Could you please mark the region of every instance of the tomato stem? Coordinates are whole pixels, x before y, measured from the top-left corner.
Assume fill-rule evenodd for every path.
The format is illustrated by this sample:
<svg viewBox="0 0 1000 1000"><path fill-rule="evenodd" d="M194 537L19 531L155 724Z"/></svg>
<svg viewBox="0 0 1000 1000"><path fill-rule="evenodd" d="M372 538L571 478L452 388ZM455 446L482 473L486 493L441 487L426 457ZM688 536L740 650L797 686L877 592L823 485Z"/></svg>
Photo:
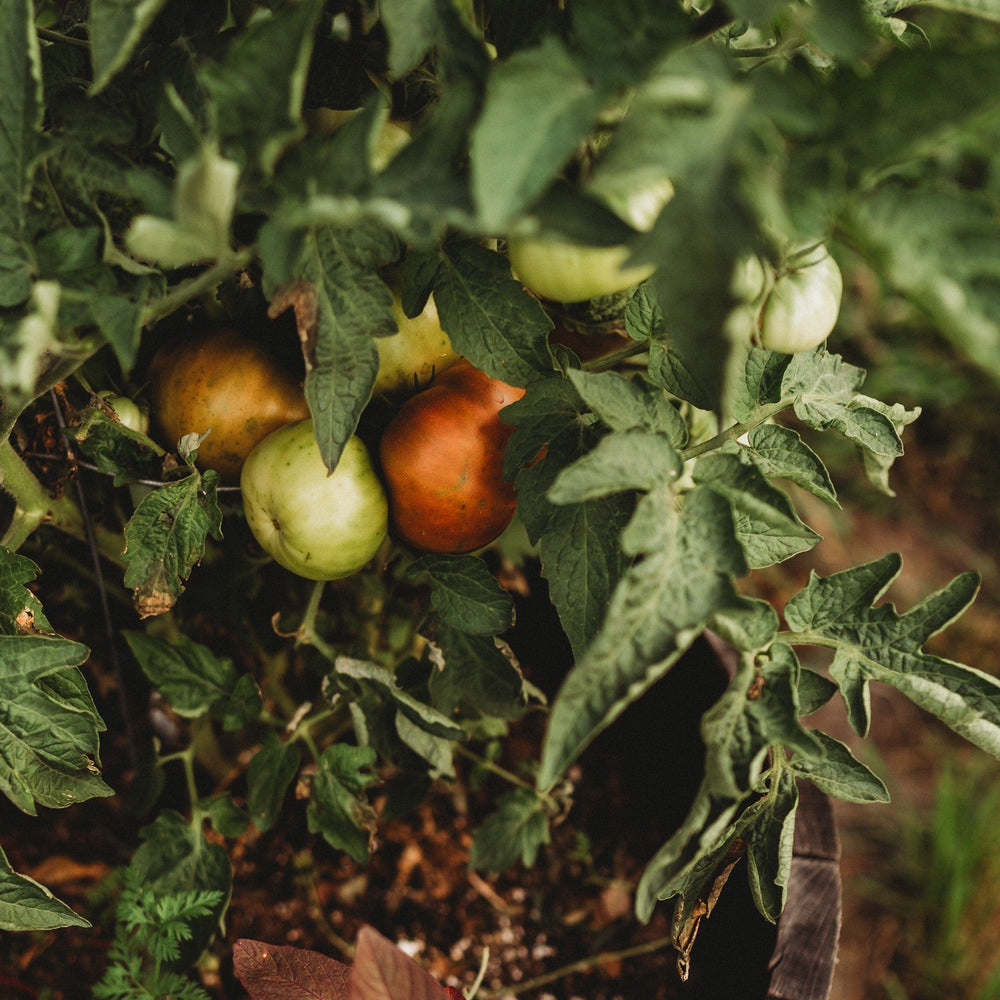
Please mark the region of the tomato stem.
<svg viewBox="0 0 1000 1000"><path fill-rule="evenodd" d="M744 422L734 424L708 439L680 451L681 458L686 461L697 457L720 448L729 441L736 440L777 414L791 405L791 400L784 399L775 403L763 405L756 410L752 419Z"/></svg>

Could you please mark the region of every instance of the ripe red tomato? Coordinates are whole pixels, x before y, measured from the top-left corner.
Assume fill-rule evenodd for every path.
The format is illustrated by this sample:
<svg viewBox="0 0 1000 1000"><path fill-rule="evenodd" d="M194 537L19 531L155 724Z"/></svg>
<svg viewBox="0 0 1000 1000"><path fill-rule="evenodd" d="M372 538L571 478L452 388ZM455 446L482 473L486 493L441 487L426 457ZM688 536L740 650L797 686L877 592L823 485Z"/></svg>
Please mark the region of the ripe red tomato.
<svg viewBox="0 0 1000 1000"><path fill-rule="evenodd" d="M512 521L517 500L512 484L504 480L502 472L504 451L513 429L498 416L500 409L521 398L525 391L491 378L462 359L435 378L430 387L406 401L384 432L380 445L380 457L388 494L393 532L398 539L424 551L455 554L478 550L496 539Z"/></svg>

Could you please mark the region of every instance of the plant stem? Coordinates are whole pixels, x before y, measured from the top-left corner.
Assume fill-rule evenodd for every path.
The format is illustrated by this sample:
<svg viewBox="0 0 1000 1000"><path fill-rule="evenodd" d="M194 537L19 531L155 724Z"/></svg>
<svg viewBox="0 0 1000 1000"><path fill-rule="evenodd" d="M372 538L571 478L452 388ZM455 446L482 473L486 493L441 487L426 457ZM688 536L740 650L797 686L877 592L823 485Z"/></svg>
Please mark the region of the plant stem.
<svg viewBox="0 0 1000 1000"><path fill-rule="evenodd" d="M649 954L671 946L673 942L672 936L665 936L615 952L604 952L578 960L552 971L518 984L516 989L488 990L482 991L479 995L483 997L511 997L535 990L577 972L587 971L595 966L624 960Z"/></svg>
<svg viewBox="0 0 1000 1000"><path fill-rule="evenodd" d="M193 298L214 288L222 281L250 263L254 254L247 248L230 257L219 262L192 278L181 282L163 296L148 303L142 313L141 326L148 326L170 315Z"/></svg>
<svg viewBox="0 0 1000 1000"><path fill-rule="evenodd" d="M775 403L762 405L755 411L752 419L744 423L738 423L729 427L707 440L681 450L680 455L683 460L688 460L718 449L731 440L735 440L756 427L764 423L773 416L785 409L791 404L791 400L784 399Z"/></svg>
<svg viewBox="0 0 1000 1000"><path fill-rule="evenodd" d="M493 773L511 785L530 791L555 814L559 811L557 804L549 794L538 790L534 785L505 768L471 750L463 744L455 742L453 746L456 752Z"/></svg>

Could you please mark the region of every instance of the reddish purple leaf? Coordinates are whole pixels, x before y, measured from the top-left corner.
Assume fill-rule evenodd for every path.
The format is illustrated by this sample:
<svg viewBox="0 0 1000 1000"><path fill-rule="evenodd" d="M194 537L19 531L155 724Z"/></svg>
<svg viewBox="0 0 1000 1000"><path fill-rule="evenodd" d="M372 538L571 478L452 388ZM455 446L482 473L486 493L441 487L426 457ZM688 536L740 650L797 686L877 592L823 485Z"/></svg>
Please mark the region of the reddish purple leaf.
<svg viewBox="0 0 1000 1000"><path fill-rule="evenodd" d="M387 939L367 925L361 928L358 934L348 993L347 1000L449 1000L449 995L441 985Z"/></svg>
<svg viewBox="0 0 1000 1000"><path fill-rule="evenodd" d="M349 966L314 951L287 946L275 946L248 939L238 939L233 946L234 971L252 1000L346 1000L351 970Z"/></svg>

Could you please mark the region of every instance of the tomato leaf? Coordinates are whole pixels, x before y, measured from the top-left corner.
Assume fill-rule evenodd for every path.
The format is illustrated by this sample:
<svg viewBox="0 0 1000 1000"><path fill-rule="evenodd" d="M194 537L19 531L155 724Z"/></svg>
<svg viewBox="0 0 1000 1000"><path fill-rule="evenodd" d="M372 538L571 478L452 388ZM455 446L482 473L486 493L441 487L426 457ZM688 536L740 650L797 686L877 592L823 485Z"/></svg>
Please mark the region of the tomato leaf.
<svg viewBox="0 0 1000 1000"><path fill-rule="evenodd" d="M302 0L276 8L268 17L255 18L227 48L222 62L209 64L201 73L201 80L211 98L214 119L224 154L247 166L256 166L266 175L271 173L279 157L292 140L302 133L300 117L315 28L322 6L319 0Z"/></svg>
<svg viewBox="0 0 1000 1000"><path fill-rule="evenodd" d="M227 851L221 844L208 841L201 825L194 826L179 814L165 809L155 820L139 832L143 842L134 855L130 866L140 884L158 899L168 895L201 892L217 894L210 912L189 921L190 937L178 942L180 953L173 965L177 968L189 969L216 935L230 898L232 886L232 871Z"/></svg>
<svg viewBox="0 0 1000 1000"><path fill-rule="evenodd" d="M347 440L354 434L362 411L369 401L378 368L378 357L373 337L392 335L398 328L392 312L392 294L372 266L389 261L396 255L396 244L391 235L377 227L346 228L327 227L310 234L301 274L316 291L316 312L309 324L297 313L307 366L305 390L320 451L329 469L335 468Z"/></svg>
<svg viewBox="0 0 1000 1000"><path fill-rule="evenodd" d="M32 178L38 162L37 155L42 145L41 130L43 115L42 72L38 37L35 30L33 8L29 0L3 0L0 4L0 20L5 26L5 37L0 59L0 91L6 96L0 107L0 277L0 307L12 307L24 302L31 292L33 266L26 242L26 224Z"/></svg>
<svg viewBox="0 0 1000 1000"><path fill-rule="evenodd" d="M233 957L234 971L252 1000L346 1000L351 969L346 965L315 951L287 946L278 946L241 938L233 944Z"/></svg>
<svg viewBox="0 0 1000 1000"><path fill-rule="evenodd" d="M285 796L301 765L301 752L296 742L283 741L271 730L267 730L260 748L251 759L247 769L247 807L256 829L263 833L272 827L277 819Z"/></svg>
<svg viewBox="0 0 1000 1000"><path fill-rule="evenodd" d="M0 726L0 790L23 812L36 815L36 803L51 808L62 808L94 797L114 794L99 777L99 733L106 730L78 666L87 659L88 648L59 636L27 635L0 635L0 660L5 666L0 678L0 701L6 706Z"/></svg>
<svg viewBox="0 0 1000 1000"><path fill-rule="evenodd" d="M513 217L527 209L546 189L568 161L593 124L603 102L603 95L594 88L560 39L549 34L538 47L520 50L494 68L487 82L486 99L482 114L473 131L471 148L472 190L482 229L502 232Z"/></svg>
<svg viewBox="0 0 1000 1000"><path fill-rule="evenodd" d="M551 368L544 337L552 325L537 300L525 293L522 285L511 277L509 266L503 256L473 243L445 244L434 292L442 327L448 334L456 350L486 374L512 385L523 386Z"/></svg>
<svg viewBox="0 0 1000 1000"><path fill-rule="evenodd" d="M430 677L430 690L435 705L446 717L462 711L498 718L514 718L521 714L524 698L523 678L507 647L501 648L493 637L468 634L442 623L437 639L443 652L443 662L437 664Z"/></svg>
<svg viewBox="0 0 1000 1000"><path fill-rule="evenodd" d="M540 847L550 842L549 821L542 799L529 789L516 789L499 797L496 808L476 830L470 854L470 864L473 868L496 872L506 871L519 862L530 868L534 865Z"/></svg>
<svg viewBox="0 0 1000 1000"><path fill-rule="evenodd" d="M864 803L869 802L885 803L889 801L889 794L883 781L853 755L846 745L823 732L816 730L812 734L822 747L821 754L795 755L791 763L796 772L809 780L828 795L847 801Z"/></svg>
<svg viewBox="0 0 1000 1000"><path fill-rule="evenodd" d="M135 0L124 4L103 0L95 0L90 6L87 28L94 74L92 93L97 93L104 89L115 75L127 64L146 31L166 4L166 0Z"/></svg>
<svg viewBox="0 0 1000 1000"><path fill-rule="evenodd" d="M625 571L612 594L603 626L567 677L554 702L543 747L538 783L543 790L552 786L589 742L673 665L715 613L746 604L736 593L730 577L746 572L743 553L735 535L729 502L702 486L687 495L680 510L671 483L672 467L665 469L665 479L641 499L621 538L626 555L643 556Z"/></svg>
<svg viewBox="0 0 1000 1000"><path fill-rule="evenodd" d="M250 675L238 673L231 659L218 657L206 647L181 634L170 642L143 632L125 631L123 635L143 671L159 693L169 701L173 710L183 717L193 718L209 712L225 720L225 729L235 729L258 715L261 707L260 694Z"/></svg>
<svg viewBox="0 0 1000 1000"><path fill-rule="evenodd" d="M816 545L822 538L799 518L787 496L769 483L755 466L743 464L736 455L718 453L704 456L698 460L694 473L695 482L706 485L728 499L733 509L737 536L743 549L749 568L763 568L785 560Z"/></svg>
<svg viewBox="0 0 1000 1000"><path fill-rule="evenodd" d="M35 579L39 572L38 566L26 557L0 546L0 635L12 636L32 631L51 632L51 627L37 598L25 585Z"/></svg>
<svg viewBox="0 0 1000 1000"><path fill-rule="evenodd" d="M808 642L811 636L836 650L830 672L846 702L852 727L861 735L867 734L870 720L869 682L874 680L890 685L989 754L1000 757L1000 682L994 676L922 651L923 644L959 616L974 599L980 585L977 575L967 572L902 615L891 605L874 605L901 570L901 558L894 553L866 564L824 578L813 574L808 585L785 605L785 617L793 632L792 641Z"/></svg>
<svg viewBox="0 0 1000 1000"><path fill-rule="evenodd" d="M431 601L434 608L444 621L453 627L469 633L490 636L502 633L513 624L514 611L512 598L501 587L482 559L474 556L452 556L424 555L411 564L409 571L414 574L426 573L432 579Z"/></svg>
<svg viewBox="0 0 1000 1000"><path fill-rule="evenodd" d="M358 933L348 986L347 1000L446 1000L448 995L438 982L372 927L364 924Z"/></svg>
<svg viewBox="0 0 1000 1000"><path fill-rule="evenodd" d="M63 927L91 927L90 922L77 914L66 904L57 898L45 887L29 877L15 872L2 849L0 849L0 929L13 932L34 931L46 931Z"/></svg>
<svg viewBox="0 0 1000 1000"><path fill-rule="evenodd" d="M825 465L816 453L804 442L799 434L790 428L775 424L766 424L755 427L749 432L746 444L731 445L741 461L752 463L765 477L786 479L817 497L832 505L839 507L834 486Z"/></svg>
<svg viewBox="0 0 1000 1000"><path fill-rule="evenodd" d="M375 825L375 812L361 794L376 778L367 770L375 763L376 753L371 747L334 744L323 751L317 763L318 769L313 777L307 815L310 833L320 833L333 848L346 851L359 864L367 863L369 854L369 844Z"/></svg>
<svg viewBox="0 0 1000 1000"><path fill-rule="evenodd" d="M180 481L162 486L143 497L124 530L125 544L123 556L127 566L124 583L133 590L136 609L143 618L163 613L173 607L184 588L182 581L187 578L205 551L206 537L221 538L221 513L216 496L218 475L210 470L202 474L194 472Z"/></svg>

